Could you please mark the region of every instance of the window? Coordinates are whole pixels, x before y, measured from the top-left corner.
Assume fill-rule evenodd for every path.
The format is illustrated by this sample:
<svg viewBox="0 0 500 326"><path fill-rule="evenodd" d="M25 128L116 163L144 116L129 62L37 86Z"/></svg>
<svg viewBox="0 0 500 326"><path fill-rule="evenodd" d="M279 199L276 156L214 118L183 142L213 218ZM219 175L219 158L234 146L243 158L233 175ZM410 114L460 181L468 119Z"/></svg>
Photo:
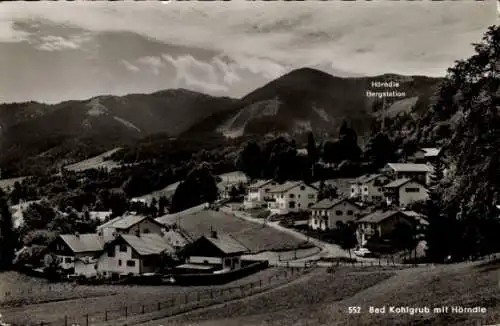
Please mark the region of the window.
<svg viewBox="0 0 500 326"><path fill-rule="evenodd" d="M351 210L348 210L347 213L347 215L351 216L355 213Z"/></svg>
<svg viewBox="0 0 500 326"><path fill-rule="evenodd" d="M364 189L365 192L368 191L368 187L365 186Z"/></svg>
<svg viewBox="0 0 500 326"><path fill-rule="evenodd" d="M289 198L295 198L295 195L293 194L289 194Z"/></svg>
<svg viewBox="0 0 500 326"><path fill-rule="evenodd" d="M135 267L135 261L133 260L127 260L127 266L130 267Z"/></svg>
<svg viewBox="0 0 500 326"><path fill-rule="evenodd" d="M71 263L72 262L72 258L68 257L67 256L64 260L65 263Z"/></svg>
<svg viewBox="0 0 500 326"><path fill-rule="evenodd" d="M343 215L343 212L340 210L338 210L335 212L337 216L339 216Z"/></svg>
<svg viewBox="0 0 500 326"><path fill-rule="evenodd" d="M308 207L310 207L314 204L312 203L310 203L309 202Z"/></svg>
<svg viewBox="0 0 500 326"><path fill-rule="evenodd" d="M122 259L118 260L118 266L122 266L122 260L120 260Z"/></svg>
<svg viewBox="0 0 500 326"><path fill-rule="evenodd" d="M405 188L405 192L408 193L414 193L419 192L419 188Z"/></svg>
<svg viewBox="0 0 500 326"><path fill-rule="evenodd" d="M226 267L231 266L231 259L227 258L224 260L224 266Z"/></svg>
<svg viewBox="0 0 500 326"><path fill-rule="evenodd" d="M308 199L314 199L315 197L315 195L313 194L308 194Z"/></svg>
<svg viewBox="0 0 500 326"><path fill-rule="evenodd" d="M301 198L301 196L302 195L298 194L298 198Z"/></svg>
<svg viewBox="0 0 500 326"><path fill-rule="evenodd" d="M302 190L305 190L305 186L301 186L300 189L300 190L304 191Z"/></svg>
<svg viewBox="0 0 500 326"><path fill-rule="evenodd" d="M296 205L295 201L291 201L290 203L289 201L289 208L294 209L295 207L295 203Z"/></svg>
<svg viewBox="0 0 500 326"><path fill-rule="evenodd" d="M147 234L151 232L150 231L148 228L145 228L143 231L143 233Z"/></svg>
<svg viewBox="0 0 500 326"><path fill-rule="evenodd" d="M127 245L125 244L121 244L119 250L121 252L127 252Z"/></svg>
<svg viewBox="0 0 500 326"><path fill-rule="evenodd" d="M354 193L355 191L355 189L353 188L351 188L351 192Z"/></svg>
<svg viewBox="0 0 500 326"><path fill-rule="evenodd" d="M107 256L110 257L115 257L115 248L113 247L109 247L111 248L108 248L107 252Z"/></svg>

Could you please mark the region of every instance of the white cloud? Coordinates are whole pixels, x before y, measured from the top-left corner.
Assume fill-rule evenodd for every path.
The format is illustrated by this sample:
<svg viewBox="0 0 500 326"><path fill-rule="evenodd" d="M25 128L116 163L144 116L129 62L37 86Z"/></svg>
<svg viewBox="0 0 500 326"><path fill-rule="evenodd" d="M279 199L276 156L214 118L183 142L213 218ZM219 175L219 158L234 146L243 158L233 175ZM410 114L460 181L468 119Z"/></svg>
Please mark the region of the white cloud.
<svg viewBox="0 0 500 326"><path fill-rule="evenodd" d="M133 72L137 72L141 71L140 68L139 68L126 60L122 60L122 62L121 62L125 67L128 70Z"/></svg>
<svg viewBox="0 0 500 326"><path fill-rule="evenodd" d="M153 74L158 75L160 72L160 68L164 67L164 63L162 61L161 57L153 56L145 56L147 57L142 57L137 60L137 62L141 64L149 67Z"/></svg>
<svg viewBox="0 0 500 326"><path fill-rule="evenodd" d="M215 66L209 63L197 60L192 55L179 56L175 58L172 56L167 54L163 54L162 57L165 61L171 64L176 69L176 77L175 82L178 86L184 83L188 86L201 91L219 93L228 91L228 87L224 83L219 81L219 74L225 76L226 71L218 71ZM232 76L233 80L236 76Z"/></svg>
<svg viewBox="0 0 500 326"><path fill-rule="evenodd" d="M386 72L439 75L455 60L469 55L472 50L470 43L477 41L496 17L488 2L340 2L258 2L235 1L221 3L216 6L211 3L173 2L166 6L160 3L150 2L140 3L126 2L109 4L104 2L40 3L15 3L3 4L0 19L19 19L29 16L45 18L55 22L73 24L92 31L131 31L169 44L208 49L223 53L242 67L246 67L270 77L290 68L312 65L332 66L355 73L377 74ZM10 32L0 31L0 35L6 36Z"/></svg>
<svg viewBox="0 0 500 326"><path fill-rule="evenodd" d="M48 35L50 36L44 36L40 38L40 43L37 48L41 50L48 51L74 50L79 48L84 41L85 40L79 37L66 38L59 36Z"/></svg>

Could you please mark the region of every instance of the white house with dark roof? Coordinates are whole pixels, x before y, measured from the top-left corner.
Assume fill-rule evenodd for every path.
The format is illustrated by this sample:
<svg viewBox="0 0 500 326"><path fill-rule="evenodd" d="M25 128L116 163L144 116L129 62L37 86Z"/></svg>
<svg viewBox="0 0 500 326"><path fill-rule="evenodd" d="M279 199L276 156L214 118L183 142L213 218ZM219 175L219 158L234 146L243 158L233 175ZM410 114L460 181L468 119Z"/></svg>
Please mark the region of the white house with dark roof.
<svg viewBox="0 0 500 326"><path fill-rule="evenodd" d="M387 205L394 205L402 207L405 207L414 202L427 200L428 196L428 192L425 186L419 181L414 180L406 178L402 178L391 182L384 186L386 201Z"/></svg>
<svg viewBox="0 0 500 326"><path fill-rule="evenodd" d="M344 223L353 222L362 214L363 208L351 200L345 198L343 199L335 199L337 200L324 199L316 203L309 208L311 212L311 216L308 224L311 229L316 230L322 230L335 229L338 222Z"/></svg>
<svg viewBox="0 0 500 326"><path fill-rule="evenodd" d="M176 250L168 242L164 237L154 233L142 234L138 233L134 235L130 234L121 234L112 241L106 244L102 252L98 255L97 264L97 271L107 278L116 275L136 275L153 272L160 267L162 255L175 255Z"/></svg>
<svg viewBox="0 0 500 326"><path fill-rule="evenodd" d="M307 184L303 181L289 181L276 186L269 191L269 194L272 195L272 200L267 204L272 214L284 215L293 212L298 212L307 209L316 203L318 194L318 189L315 187Z"/></svg>
<svg viewBox="0 0 500 326"><path fill-rule="evenodd" d="M355 180L351 183L351 192L350 197L358 199L364 202L382 202L384 198L383 185L388 182L388 177L383 174L368 174L360 177Z"/></svg>
<svg viewBox="0 0 500 326"><path fill-rule="evenodd" d="M96 234L66 234L62 235L59 235L54 241L49 244L48 249L49 254L45 257L48 264L52 259L56 259L59 263L60 268L67 270L71 273L83 275L93 275L96 273L95 256L103 250L104 246L104 242L102 238Z"/></svg>
<svg viewBox="0 0 500 326"><path fill-rule="evenodd" d="M260 180L250 185L249 185L247 194L244 198L243 206L245 209L249 209L258 207L262 207L267 205L266 201L272 199L272 197L268 192L275 186L279 184L273 180Z"/></svg>
<svg viewBox="0 0 500 326"><path fill-rule="evenodd" d="M160 235L162 234L163 225L151 217L143 215L135 215L126 215L117 217L99 226L97 229L98 234L101 235L106 242L113 240L116 235L121 234L131 234L135 235L137 232L142 233L154 233Z"/></svg>
<svg viewBox="0 0 500 326"><path fill-rule="evenodd" d="M406 178L410 179L417 180L424 184L427 184L432 173L433 169L430 165L426 164L418 163L388 163L383 169L386 174L393 180L401 179Z"/></svg>
<svg viewBox="0 0 500 326"><path fill-rule="evenodd" d="M178 269L189 271L207 272L212 271L227 271L241 268L241 256L251 251L247 247L228 234L219 234L213 230L209 236L202 236L186 247L186 252L187 258L185 264L175 267Z"/></svg>
<svg viewBox="0 0 500 326"><path fill-rule="evenodd" d="M414 218L398 210L390 210L386 211L376 211L363 217L357 221L357 229L356 234L358 242L363 247L371 237L386 238L390 237L398 224L403 223L407 224L414 228L416 228L417 223Z"/></svg>
<svg viewBox="0 0 500 326"><path fill-rule="evenodd" d="M441 148L422 148L422 149L424 152L424 157L425 161L430 162L432 162L436 160L441 154Z"/></svg>

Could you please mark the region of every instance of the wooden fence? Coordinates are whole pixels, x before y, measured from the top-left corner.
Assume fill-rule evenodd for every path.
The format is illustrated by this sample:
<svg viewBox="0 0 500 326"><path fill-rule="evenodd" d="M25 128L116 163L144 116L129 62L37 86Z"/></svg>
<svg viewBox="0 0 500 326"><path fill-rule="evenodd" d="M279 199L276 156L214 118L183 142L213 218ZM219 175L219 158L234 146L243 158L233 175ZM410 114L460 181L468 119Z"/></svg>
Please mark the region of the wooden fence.
<svg viewBox="0 0 500 326"><path fill-rule="evenodd" d="M146 314L156 313L160 313L163 318L190 311L196 309L241 298L247 296L261 292L287 282L302 275L311 271L316 265L312 263L307 263L305 268L293 267L285 268L279 273L259 280L236 286L190 292L174 295L164 301L152 304L134 305L124 306L117 309L110 309L91 314L85 314L77 316L65 316L61 319L28 324L20 324L12 323L11 326L19 326L23 325L36 326L90 326L98 324L106 324L113 325L115 320L126 319Z"/></svg>

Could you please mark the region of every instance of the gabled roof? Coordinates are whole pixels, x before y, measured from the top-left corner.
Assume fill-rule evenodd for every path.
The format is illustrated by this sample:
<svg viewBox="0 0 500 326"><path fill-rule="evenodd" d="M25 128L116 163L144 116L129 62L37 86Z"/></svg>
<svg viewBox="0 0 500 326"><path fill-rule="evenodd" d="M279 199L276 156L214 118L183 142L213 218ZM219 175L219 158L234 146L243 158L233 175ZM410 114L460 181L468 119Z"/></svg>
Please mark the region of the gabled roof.
<svg viewBox="0 0 500 326"><path fill-rule="evenodd" d="M423 148L421 149L425 152L424 156L427 157L435 157L439 155L441 151L441 149L439 148Z"/></svg>
<svg viewBox="0 0 500 326"><path fill-rule="evenodd" d="M408 163L389 163L388 162L387 167L397 172L430 172L432 171L430 167L426 164Z"/></svg>
<svg viewBox="0 0 500 326"><path fill-rule="evenodd" d="M368 174L361 176L354 180L352 183L359 184L364 184L369 182L383 175L381 174Z"/></svg>
<svg viewBox="0 0 500 326"><path fill-rule="evenodd" d="M114 219L98 227L98 229L107 228L113 228L123 230L125 230L129 229L133 226L147 219L155 223L160 224L159 222L148 216L142 215L124 215L126 216L121 216Z"/></svg>
<svg viewBox="0 0 500 326"><path fill-rule="evenodd" d="M210 242L225 254L235 254L249 252L250 250L231 236L227 234L217 234L216 238L209 236L202 236Z"/></svg>
<svg viewBox="0 0 500 326"><path fill-rule="evenodd" d="M141 256L154 255L160 254L166 251L175 252L175 249L161 236L157 234L151 233L146 234L142 233L140 235L136 235L124 234L120 236L127 244Z"/></svg>
<svg viewBox="0 0 500 326"><path fill-rule="evenodd" d="M82 234L78 235L72 234L63 234L59 236L68 246L74 253L95 252L102 251L104 247L104 242L102 238L97 234Z"/></svg>
<svg viewBox="0 0 500 326"><path fill-rule="evenodd" d="M397 210L390 210L388 211L376 211L370 214L369 214L358 220L358 222L378 223L397 214L403 214L401 211Z"/></svg>
<svg viewBox="0 0 500 326"><path fill-rule="evenodd" d="M361 208L359 205L352 201L346 198L336 199L333 200L326 198L311 206L309 209L330 209L345 201L346 201L356 207Z"/></svg>
<svg viewBox="0 0 500 326"><path fill-rule="evenodd" d="M274 181L275 180L269 179L271 180L259 180L250 185L249 184L249 188L256 188L258 189L265 186L270 183Z"/></svg>
<svg viewBox="0 0 500 326"><path fill-rule="evenodd" d="M317 188L311 185L305 184L305 182L303 181L288 181L284 183L276 186L272 188L269 192L270 193L283 193L295 188L296 187L302 185L310 187L317 190Z"/></svg>
<svg viewBox="0 0 500 326"><path fill-rule="evenodd" d="M420 182L407 178L403 178L395 180L384 186L384 188L399 188L404 185L410 182L414 182L420 184L421 184Z"/></svg>
<svg viewBox="0 0 500 326"><path fill-rule="evenodd" d="M413 218L418 222L423 225L428 225L429 223L426 216L422 214L418 213L414 211L402 211L404 214Z"/></svg>

